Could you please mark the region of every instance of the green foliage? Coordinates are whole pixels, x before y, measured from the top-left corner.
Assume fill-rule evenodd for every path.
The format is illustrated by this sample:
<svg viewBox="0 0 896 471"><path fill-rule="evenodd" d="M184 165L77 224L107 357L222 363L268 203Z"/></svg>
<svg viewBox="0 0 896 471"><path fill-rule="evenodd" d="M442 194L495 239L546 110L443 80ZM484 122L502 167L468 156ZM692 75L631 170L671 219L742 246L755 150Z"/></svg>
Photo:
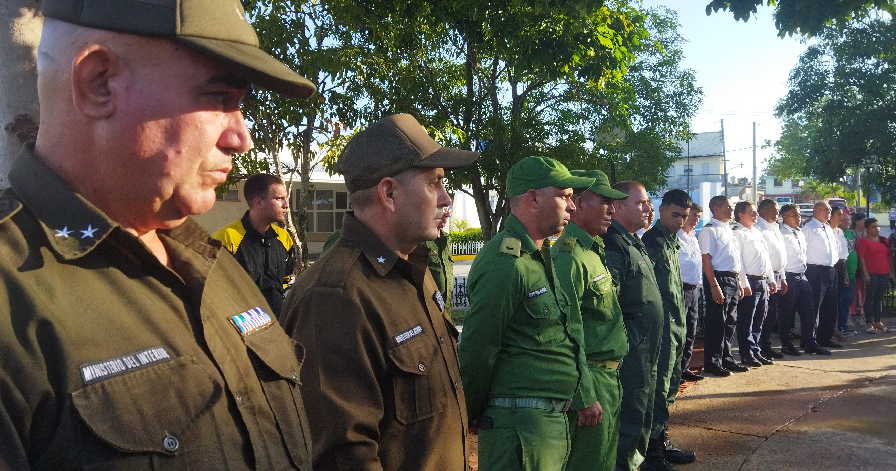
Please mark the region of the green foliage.
<svg viewBox="0 0 896 471"><path fill-rule="evenodd" d="M481 228L469 228L465 230L449 232L449 241L452 243L467 242L484 241L483 233Z"/></svg>
<svg viewBox="0 0 896 471"><path fill-rule="evenodd" d="M843 197L848 191L842 184L826 182L815 180L808 180L803 184L801 194L805 199L812 200L819 200L832 197Z"/></svg>
<svg viewBox="0 0 896 471"><path fill-rule="evenodd" d="M896 13L896 2L892 0L830 0L826 1L812 0L747 0L711 0L706 7L706 15L722 10L731 12L736 20L748 21L752 15L757 14L757 8L763 4L775 7L774 19L780 36L795 34L813 36L827 26L834 24L842 24L867 15L872 10L877 9L891 13Z"/></svg>
<svg viewBox="0 0 896 471"><path fill-rule="evenodd" d="M468 220L457 218L451 218L450 223L450 230L453 232L460 232L465 231L471 228Z"/></svg>

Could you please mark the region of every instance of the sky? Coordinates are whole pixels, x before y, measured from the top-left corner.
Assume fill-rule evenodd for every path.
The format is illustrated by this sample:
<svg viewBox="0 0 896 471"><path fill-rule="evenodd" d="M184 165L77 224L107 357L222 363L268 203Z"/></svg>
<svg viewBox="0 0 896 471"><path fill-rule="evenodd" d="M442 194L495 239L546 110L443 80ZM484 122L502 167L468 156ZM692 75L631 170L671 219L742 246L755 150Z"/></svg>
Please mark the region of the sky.
<svg viewBox="0 0 896 471"><path fill-rule="evenodd" d="M778 38L774 24L772 8L761 6L749 22L736 21L731 13L721 11L707 16L704 9L709 0L644 0L645 6L665 6L677 11L681 25L680 33L688 41L684 46L684 66L695 70L698 84L703 89L703 104L691 124L692 132L718 131L724 119L725 143L729 174L740 177L752 177L752 122L757 123L756 142L759 147L767 140L775 140L779 137L781 124L773 115L775 105L786 93L789 73L806 47L797 37ZM770 149L757 149L758 175L762 175Z"/></svg>

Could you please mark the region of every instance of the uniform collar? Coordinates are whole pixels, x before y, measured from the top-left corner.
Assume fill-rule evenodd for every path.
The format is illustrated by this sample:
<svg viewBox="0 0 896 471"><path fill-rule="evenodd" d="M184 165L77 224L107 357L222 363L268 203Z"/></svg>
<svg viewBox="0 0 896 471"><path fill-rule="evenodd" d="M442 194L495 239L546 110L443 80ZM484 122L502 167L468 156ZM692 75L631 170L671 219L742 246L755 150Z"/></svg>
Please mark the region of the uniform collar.
<svg viewBox="0 0 896 471"><path fill-rule="evenodd" d="M573 222L569 222L564 230L562 238L575 238L580 246L586 249L591 249L596 244L601 247L603 246L603 240L599 237L592 237L585 229Z"/></svg>
<svg viewBox="0 0 896 471"><path fill-rule="evenodd" d="M276 232L275 234L272 223L268 229L265 233L261 233L256 230L252 224L248 209L241 219L241 223L243 224L246 234L257 238L276 237Z"/></svg>
<svg viewBox="0 0 896 471"><path fill-rule="evenodd" d="M654 232L658 233L667 243L677 243L677 234L670 231L664 226L658 222L647 232Z"/></svg>
<svg viewBox="0 0 896 471"><path fill-rule="evenodd" d="M631 245L638 246L643 246L641 239L636 235L631 233L623 226L617 221L613 220L609 230L614 230L619 233L623 236L624 240Z"/></svg>
<svg viewBox="0 0 896 471"><path fill-rule="evenodd" d="M769 222L762 217L760 216L759 215L757 223L761 229L766 230L774 230L778 228L778 223L776 222Z"/></svg>
<svg viewBox="0 0 896 471"><path fill-rule="evenodd" d="M731 220L727 221L728 222L723 222L715 218L711 218L710 223L716 226L726 227L730 226L731 222Z"/></svg>
<svg viewBox="0 0 896 471"><path fill-rule="evenodd" d="M77 259L88 254L119 225L79 194L74 192L66 182L32 153L26 151L16 159L9 175L10 185L23 204L35 217L45 233L51 247L63 258L67 260Z"/></svg>
<svg viewBox="0 0 896 471"><path fill-rule="evenodd" d="M344 217L343 226L342 239L351 245L360 248L362 252L374 269L380 276L384 276L390 272L400 258L394 251L385 245L377 234L355 217L353 213L347 212Z"/></svg>
<svg viewBox="0 0 896 471"><path fill-rule="evenodd" d="M526 229L520 221L512 213L505 218L504 227L504 231L514 236L521 241L521 251L523 252L530 253L538 250L533 239L531 237Z"/></svg>

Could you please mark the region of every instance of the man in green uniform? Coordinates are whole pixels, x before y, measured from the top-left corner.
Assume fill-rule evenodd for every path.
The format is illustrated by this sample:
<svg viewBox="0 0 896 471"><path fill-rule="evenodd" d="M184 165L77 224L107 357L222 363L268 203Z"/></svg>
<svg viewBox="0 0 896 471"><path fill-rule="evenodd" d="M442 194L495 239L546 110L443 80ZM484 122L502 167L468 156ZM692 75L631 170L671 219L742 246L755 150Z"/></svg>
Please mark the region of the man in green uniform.
<svg viewBox="0 0 896 471"><path fill-rule="evenodd" d="M34 149L18 157L9 176L11 187L0 196L0 423L0 469L30 470L82 469L311 469L309 440L300 387L297 347L274 319L269 304L233 257L187 216L207 212L215 202L215 187L225 181L234 154L248 151L253 145L239 108L250 82L297 97L312 95L315 86L260 50L254 30L245 20L238 0L183 0L176 2L43 0L45 20L38 56L38 87L40 94L40 127Z"/></svg>
<svg viewBox="0 0 896 471"><path fill-rule="evenodd" d="M640 468L645 471L670 469L669 463L685 464L696 460L694 453L677 449L669 441L667 449L667 428L669 409L677 394L681 377L681 360L687 327L685 322L684 289L681 276L677 233L683 226L690 212L692 201L687 193L677 188L664 193L661 204L659 222L644 234L642 240L654 265L654 270L662 298L665 317L659 355L657 377L653 406L653 423L647 458Z"/></svg>
<svg viewBox="0 0 896 471"><path fill-rule="evenodd" d="M571 200L573 188L587 188L594 179L573 176L560 162L544 157L526 157L512 166L508 173L506 190L510 200L511 214L506 217L503 230L496 234L477 255L468 278L470 304L459 349L460 362L469 414L479 434L479 467L484 470L523 470L554 471L563 469L569 453L569 432L566 411L571 407L578 411L578 420L582 425L597 426L602 411L593 390L582 341L581 323L573 309L574 300L559 286L545 239L562 231L575 207Z"/></svg>
<svg viewBox="0 0 896 471"><path fill-rule="evenodd" d="M422 242L436 238L451 200L443 186L444 169L470 165L479 153L439 146L411 115L399 114L380 119L353 137L340 156L336 168L345 176L353 210L345 215L342 237L313 265L299 276L287 299L282 322L287 331L310 347L303 378L313 441L313 464L316 471L462 471L466 469L467 414L456 351L457 332L448 316L443 294L437 289L427 266L429 254Z"/></svg>
<svg viewBox="0 0 896 471"><path fill-rule="evenodd" d="M576 192L574 199L576 209L562 235L551 251L558 279L563 287L574 299L572 311L582 318L584 342L593 388L603 412L602 419L597 427L578 427L574 412L570 412L571 448L567 471L584 471L611 470L615 466L618 441L621 392L618 370L621 360L628 351L629 345L613 280L604 263L604 243L600 236L606 233L614 213L612 200L628 198L627 194L611 188L607 176L599 170L583 171L573 170L573 175L593 178L594 182L588 189Z"/></svg>
<svg viewBox="0 0 896 471"><path fill-rule="evenodd" d="M649 221L652 210L645 188L639 183L631 180L615 183L614 188L629 195L627 199L615 201L613 222L604 237L606 248L606 263L614 279L619 285L619 300L622 308L623 318L629 338L629 351L623 359L620 375L623 391L620 419L620 433L616 465L616 470L636 470L644 460L653 422L653 405L657 376L657 364L664 322L663 303L655 275L653 262L642 242L634 233Z"/></svg>

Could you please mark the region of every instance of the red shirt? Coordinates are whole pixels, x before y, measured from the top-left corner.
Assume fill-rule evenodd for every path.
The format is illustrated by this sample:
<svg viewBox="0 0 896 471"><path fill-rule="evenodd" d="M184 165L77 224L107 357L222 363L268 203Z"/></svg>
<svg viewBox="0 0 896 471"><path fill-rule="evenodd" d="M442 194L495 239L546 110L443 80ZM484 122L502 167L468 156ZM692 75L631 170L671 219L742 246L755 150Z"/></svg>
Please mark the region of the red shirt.
<svg viewBox="0 0 896 471"><path fill-rule="evenodd" d="M864 237L860 237L857 243L857 251L865 267L869 274L888 275L889 273L890 250L886 239L880 238L877 242Z"/></svg>

